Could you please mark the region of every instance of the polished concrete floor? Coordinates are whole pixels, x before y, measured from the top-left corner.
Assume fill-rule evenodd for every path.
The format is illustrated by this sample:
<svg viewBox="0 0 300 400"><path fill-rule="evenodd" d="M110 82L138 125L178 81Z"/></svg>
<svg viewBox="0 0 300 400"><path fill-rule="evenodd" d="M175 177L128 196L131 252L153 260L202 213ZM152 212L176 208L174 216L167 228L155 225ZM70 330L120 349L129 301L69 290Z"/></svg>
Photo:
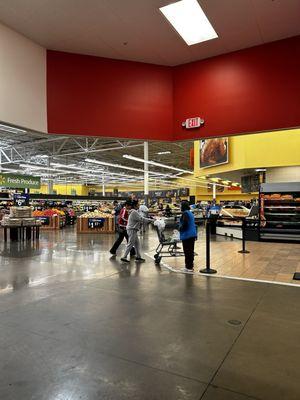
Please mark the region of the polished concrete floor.
<svg viewBox="0 0 300 400"><path fill-rule="evenodd" d="M5 247L0 241L0 400L77 400L81 399L144 400L244 400L249 399L272 400L300 400L300 291L298 287L178 274L155 267L150 257L144 264L121 265L119 258L111 258L107 251L113 239L113 235L83 235L78 237L72 228L63 231L43 233L38 246L19 246ZM153 249L153 240L147 236L143 241L144 250L150 253Z"/></svg>

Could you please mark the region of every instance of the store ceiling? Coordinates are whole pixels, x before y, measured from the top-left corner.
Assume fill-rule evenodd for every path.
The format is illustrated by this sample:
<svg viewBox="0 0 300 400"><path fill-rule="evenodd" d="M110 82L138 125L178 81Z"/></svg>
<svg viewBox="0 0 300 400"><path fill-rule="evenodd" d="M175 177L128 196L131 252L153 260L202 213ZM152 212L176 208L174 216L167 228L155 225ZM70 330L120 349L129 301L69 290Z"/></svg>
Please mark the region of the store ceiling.
<svg viewBox="0 0 300 400"><path fill-rule="evenodd" d="M130 168L143 169L143 164L122 157L126 154L140 158L144 157L144 141L123 140L77 136L50 135L31 131L22 131L10 132L0 127L0 161L2 172L13 173L23 172L42 177L45 182L49 179L53 179L58 183L60 179L81 183L101 183L102 170L105 173L105 182L122 182L127 177L133 181L135 176L143 176L141 172L118 168L118 164ZM193 146L193 142L188 141L174 143L149 141L149 160L184 169L190 170L189 158L190 150ZM165 168L150 166L151 171L164 174L175 173ZM113 164L110 166L102 165L86 162L85 159L90 159ZM171 152L167 154L156 154L160 152ZM47 171L47 167L54 168Z"/></svg>
<svg viewBox="0 0 300 400"><path fill-rule="evenodd" d="M43 46L49 49L119 59L139 61L172 66L210 57L300 34L299 16L300 12L300 0L198 0L201 6L218 34L219 38L188 47L159 12L159 8L172 2L168 0L24 0L2 1L0 3L0 19L3 23Z"/></svg>

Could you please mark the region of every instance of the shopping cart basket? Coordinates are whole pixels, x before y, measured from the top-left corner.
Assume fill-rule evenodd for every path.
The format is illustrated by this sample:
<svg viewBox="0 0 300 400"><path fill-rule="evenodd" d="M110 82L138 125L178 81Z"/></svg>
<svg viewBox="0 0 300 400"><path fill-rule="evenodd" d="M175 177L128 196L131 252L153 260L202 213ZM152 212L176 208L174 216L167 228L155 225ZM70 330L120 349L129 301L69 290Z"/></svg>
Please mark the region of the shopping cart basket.
<svg viewBox="0 0 300 400"><path fill-rule="evenodd" d="M159 242L159 243L155 251L156 251L154 255L155 263L156 264L160 264L162 258L165 257L173 257L184 256L184 252L180 251L179 252L180 248L177 244L181 241L179 240L173 239L172 237L166 238L164 231L155 226L154 229L156 230Z"/></svg>

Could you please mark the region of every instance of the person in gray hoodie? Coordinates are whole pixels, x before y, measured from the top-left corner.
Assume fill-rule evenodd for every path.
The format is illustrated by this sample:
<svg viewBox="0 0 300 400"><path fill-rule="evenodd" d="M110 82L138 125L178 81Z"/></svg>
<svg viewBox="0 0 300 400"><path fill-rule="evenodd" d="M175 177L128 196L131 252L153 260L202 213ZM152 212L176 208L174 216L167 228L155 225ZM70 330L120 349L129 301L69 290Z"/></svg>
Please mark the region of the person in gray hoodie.
<svg viewBox="0 0 300 400"><path fill-rule="evenodd" d="M121 259L124 262L129 263L127 257L133 247L135 248L136 254L136 262L143 262L146 260L141 257L140 248L140 242L138 236L138 232L141 226L141 222L152 222L152 219L143 217L138 211L139 207L139 203L138 200L132 200L132 208L130 212L126 229L128 234L128 243L126 247L125 253Z"/></svg>

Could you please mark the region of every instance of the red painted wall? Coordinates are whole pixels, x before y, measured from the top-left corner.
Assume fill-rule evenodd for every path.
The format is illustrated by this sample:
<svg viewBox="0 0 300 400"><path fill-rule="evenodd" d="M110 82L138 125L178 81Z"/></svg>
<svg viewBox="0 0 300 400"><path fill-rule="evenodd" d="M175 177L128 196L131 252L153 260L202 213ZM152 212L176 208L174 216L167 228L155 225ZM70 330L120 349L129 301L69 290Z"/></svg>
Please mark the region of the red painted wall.
<svg viewBox="0 0 300 400"><path fill-rule="evenodd" d="M300 126L300 36L251 48L174 68L174 139L180 139L227 135ZM194 130L186 130L180 125L185 119L194 116L201 116L205 121L204 127Z"/></svg>
<svg viewBox="0 0 300 400"><path fill-rule="evenodd" d="M300 36L255 47L174 68L51 51L47 52L47 77L48 129L49 133L57 133L160 140L173 140L192 139L200 137L219 136L286 128L300 126ZM194 130L186 130L180 125L187 117L200 116L205 119L204 127Z"/></svg>
<svg viewBox="0 0 300 400"><path fill-rule="evenodd" d="M148 64L123 61L52 51L47 51L47 84L48 132L55 133L145 139L173 140L173 121L172 72L171 68Z"/></svg>

